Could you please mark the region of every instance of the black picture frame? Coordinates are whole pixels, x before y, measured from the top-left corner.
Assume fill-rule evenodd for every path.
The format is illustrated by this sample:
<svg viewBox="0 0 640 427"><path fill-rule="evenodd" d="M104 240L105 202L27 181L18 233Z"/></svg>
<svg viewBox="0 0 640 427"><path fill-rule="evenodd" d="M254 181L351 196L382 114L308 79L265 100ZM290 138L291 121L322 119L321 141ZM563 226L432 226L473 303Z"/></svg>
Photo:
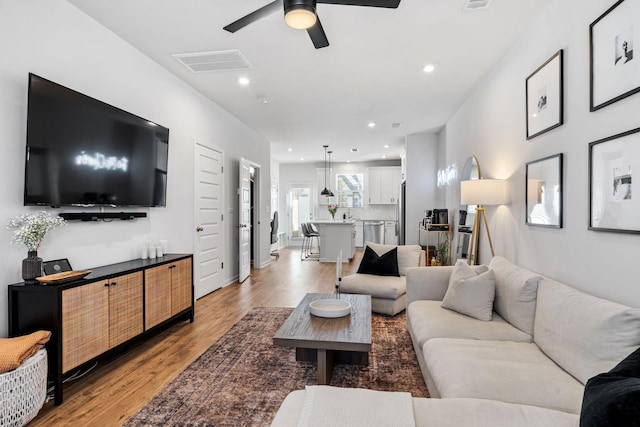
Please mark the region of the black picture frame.
<svg viewBox="0 0 640 427"><path fill-rule="evenodd" d="M632 170L640 171L640 128L631 130L589 143L589 230L628 233L640 233L640 195L632 195Z"/></svg>
<svg viewBox="0 0 640 427"><path fill-rule="evenodd" d="M530 226L535 226L551 228L563 228L563 152L526 163L525 198L525 223Z"/></svg>
<svg viewBox="0 0 640 427"><path fill-rule="evenodd" d="M637 18L640 14L640 3L632 1L619 0L591 24L589 28L590 52L590 111L593 112L630 96L640 91L640 56L633 56L634 44L640 45L640 26Z"/></svg>
<svg viewBox="0 0 640 427"><path fill-rule="evenodd" d="M563 59L563 50L560 49L525 79L526 107L526 139L529 140L562 125L564 119L563 108L564 104Z"/></svg>
<svg viewBox="0 0 640 427"><path fill-rule="evenodd" d="M63 272L72 271L72 268L67 258L63 259L48 261L43 262L43 271L45 275L55 274Z"/></svg>

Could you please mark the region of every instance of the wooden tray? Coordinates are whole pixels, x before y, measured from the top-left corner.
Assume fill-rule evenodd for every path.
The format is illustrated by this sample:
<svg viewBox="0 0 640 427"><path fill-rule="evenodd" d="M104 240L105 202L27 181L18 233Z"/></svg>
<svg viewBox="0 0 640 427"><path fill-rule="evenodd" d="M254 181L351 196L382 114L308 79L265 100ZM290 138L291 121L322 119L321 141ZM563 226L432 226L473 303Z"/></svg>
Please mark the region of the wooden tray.
<svg viewBox="0 0 640 427"><path fill-rule="evenodd" d="M69 271L38 277L35 279L42 284L58 284L80 279L86 276L91 273L91 270L80 270L76 271Z"/></svg>

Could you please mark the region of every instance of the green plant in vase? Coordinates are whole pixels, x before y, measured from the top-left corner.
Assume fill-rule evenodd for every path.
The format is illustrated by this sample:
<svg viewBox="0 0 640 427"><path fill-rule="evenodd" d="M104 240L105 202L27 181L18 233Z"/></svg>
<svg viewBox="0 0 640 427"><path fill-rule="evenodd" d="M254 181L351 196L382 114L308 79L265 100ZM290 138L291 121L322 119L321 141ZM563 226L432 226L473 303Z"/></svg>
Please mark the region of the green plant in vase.
<svg viewBox="0 0 640 427"><path fill-rule="evenodd" d="M449 241L448 237L446 237L438 244L437 249L437 253L436 258L438 265L445 265L448 260L448 255Z"/></svg>
<svg viewBox="0 0 640 427"><path fill-rule="evenodd" d="M332 219L333 220L338 209L338 205L336 204L328 204L327 207L328 210L331 215Z"/></svg>

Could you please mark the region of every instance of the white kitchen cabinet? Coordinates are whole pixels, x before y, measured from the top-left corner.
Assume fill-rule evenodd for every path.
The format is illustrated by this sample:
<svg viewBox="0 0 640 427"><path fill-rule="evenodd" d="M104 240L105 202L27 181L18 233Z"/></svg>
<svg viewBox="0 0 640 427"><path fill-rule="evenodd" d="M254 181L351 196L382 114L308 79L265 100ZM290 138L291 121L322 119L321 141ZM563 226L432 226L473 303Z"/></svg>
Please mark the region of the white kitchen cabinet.
<svg viewBox="0 0 640 427"><path fill-rule="evenodd" d="M385 230L384 243L388 245L397 245L398 243L398 237L396 234L396 221L392 221L388 220L386 221L385 222Z"/></svg>
<svg viewBox="0 0 640 427"><path fill-rule="evenodd" d="M368 169L368 204L396 204L398 196L401 179L401 167L373 167Z"/></svg>
<svg viewBox="0 0 640 427"><path fill-rule="evenodd" d="M361 249L364 245L363 230L363 221L361 220L356 220L355 223L355 246Z"/></svg>
<svg viewBox="0 0 640 427"><path fill-rule="evenodd" d="M338 221L329 221L312 221L313 225L318 229L320 244L320 262L336 262L338 255L342 252L342 263L348 262L354 257L355 249L355 232L354 228L355 224L354 220Z"/></svg>

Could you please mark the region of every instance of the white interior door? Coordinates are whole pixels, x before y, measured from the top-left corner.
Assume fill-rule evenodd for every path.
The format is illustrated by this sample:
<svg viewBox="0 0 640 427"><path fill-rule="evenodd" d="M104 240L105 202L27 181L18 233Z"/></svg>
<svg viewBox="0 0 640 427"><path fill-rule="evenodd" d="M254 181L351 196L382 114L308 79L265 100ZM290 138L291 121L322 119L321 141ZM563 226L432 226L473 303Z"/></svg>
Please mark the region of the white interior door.
<svg viewBox="0 0 640 427"><path fill-rule="evenodd" d="M301 224L313 220L313 185L309 184L288 184L287 186L288 228L287 226L289 240L302 240L302 235Z"/></svg>
<svg viewBox="0 0 640 427"><path fill-rule="evenodd" d="M195 297L199 298L221 287L222 283L222 267L223 241L222 232L223 188L223 173L224 153L220 150L196 142L195 155L195 184L196 216L195 222L196 228L196 251L194 258L194 283Z"/></svg>
<svg viewBox="0 0 640 427"><path fill-rule="evenodd" d="M239 189L238 194L239 198L238 221L239 261L239 282L243 282L250 274L251 262L251 203L250 162L241 157L239 168Z"/></svg>

